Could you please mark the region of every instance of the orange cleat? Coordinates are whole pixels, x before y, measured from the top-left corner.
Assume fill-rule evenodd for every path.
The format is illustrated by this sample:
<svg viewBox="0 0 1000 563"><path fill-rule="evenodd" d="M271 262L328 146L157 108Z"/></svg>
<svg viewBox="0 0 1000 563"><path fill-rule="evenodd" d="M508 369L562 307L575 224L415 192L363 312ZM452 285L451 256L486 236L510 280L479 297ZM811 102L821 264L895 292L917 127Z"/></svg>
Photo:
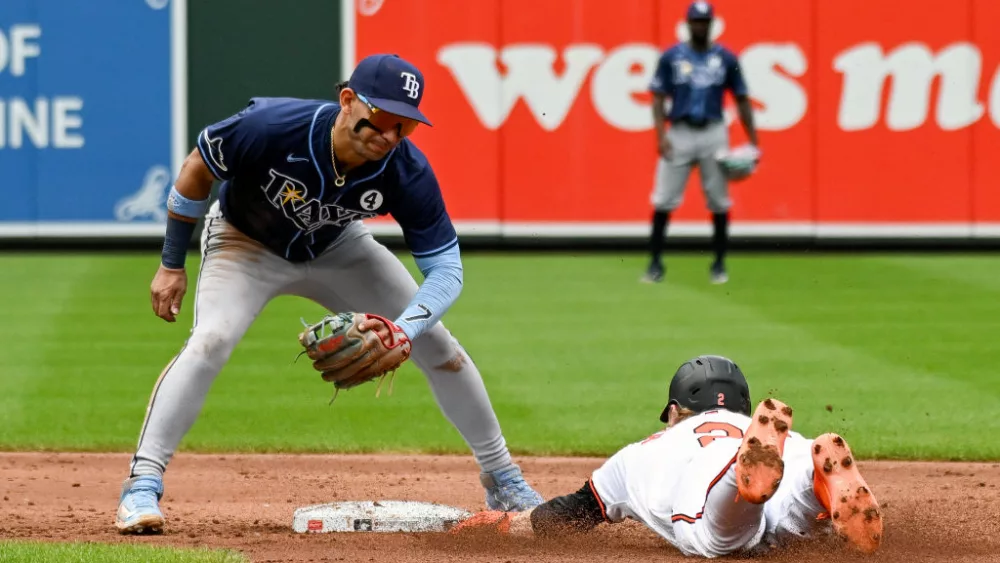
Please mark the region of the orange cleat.
<svg viewBox="0 0 1000 563"><path fill-rule="evenodd" d="M508 512L498 511L483 511L476 514L458 524L449 530L449 533L456 534L472 530L480 531L494 528L497 533L501 535L505 535L509 533L513 514Z"/></svg>
<svg viewBox="0 0 1000 563"><path fill-rule="evenodd" d="M760 403L753 415L753 419L743 438L743 442L737 454L736 477L739 494L745 501L755 504L762 504L774 495L780 484L783 477L784 463L782 459L784 444L792 425L792 409L782 402L769 398Z"/></svg>
<svg viewBox="0 0 1000 563"><path fill-rule="evenodd" d="M859 470L849 447L844 439L837 434L829 433L816 438L813 445L814 481L814 495L826 509L835 531L865 553L871 553L877 550L883 537L883 521L877 501Z"/></svg>

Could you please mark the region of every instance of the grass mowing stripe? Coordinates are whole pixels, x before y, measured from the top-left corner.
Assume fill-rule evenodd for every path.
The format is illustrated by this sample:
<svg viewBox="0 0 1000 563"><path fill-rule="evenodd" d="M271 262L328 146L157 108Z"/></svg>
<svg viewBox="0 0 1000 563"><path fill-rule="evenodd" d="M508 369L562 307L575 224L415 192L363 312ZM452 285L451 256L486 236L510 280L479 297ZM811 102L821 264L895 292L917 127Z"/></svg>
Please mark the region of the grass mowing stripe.
<svg viewBox="0 0 1000 563"><path fill-rule="evenodd" d="M3 442L8 449L67 449L128 450L134 446L151 385L159 371L150 367L162 345L163 333L172 328L176 331L180 325L150 322L149 283L158 261L129 255L84 255L47 257L52 265L87 264L67 279L71 282L57 316L41 324L41 329L52 330L53 337L43 339L32 375L32 385L22 390L22 395L34 407L25 410L21 422L22 430ZM52 411L73 415L52 417Z"/></svg>
<svg viewBox="0 0 1000 563"><path fill-rule="evenodd" d="M976 396L987 395L998 401L995 407L1000 408L1000 382L993 376L991 335L1000 332L1000 301L992 298L996 288L982 286L978 283L954 285L957 276L940 279L935 261L923 260L932 270L928 272L913 268L913 260L901 267L899 258L865 259L863 269L852 261L849 268L844 268L845 262L826 264L840 270L823 281L829 285L861 289L861 295L852 295L834 288L822 288L827 301L840 304L835 307L820 308L807 306L815 289L797 295L794 288L801 285L801 277L789 280L793 289L784 291L780 299L763 299L758 295L747 301L744 293L734 293L735 299L753 303L771 318L793 321L828 339L834 339L847 345L864 347L872 354L889 361L972 385ZM1000 270L993 260L966 260L967 269L950 259L944 258L957 271L981 271L986 264ZM801 318L803 309L809 313L805 320Z"/></svg>
<svg viewBox="0 0 1000 563"><path fill-rule="evenodd" d="M996 381L981 379L989 369L997 307L972 284L958 292L948 288L949 276L921 275L915 266L878 256L734 256L730 285L709 286L707 257L669 256L667 282L651 286L636 283L646 263L640 254L466 254L466 287L444 321L480 366L510 448L518 453L604 455L656 428L670 376L681 361L699 353L729 353L750 369L755 398L773 388L800 405L796 427L807 432L832 429L858 436L865 454L895 457L996 457L995 446L976 443L975 427L982 412L995 412ZM181 446L186 451L426 451L468 453L463 440L440 413L422 375L410 364L398 373L393 395L374 399L374 384L341 394L332 408L326 404L333 391L303 360L293 365L300 316L312 321L324 310L300 298L280 297L266 307L214 384L200 418ZM46 385L21 391L20 432L3 434L2 448L132 450L155 378L188 336L193 286L178 324L167 324L151 316L147 291L157 257L151 256L83 255L92 272L82 278L57 318L73 338L61 339L34 375ZM974 280L986 280L990 260L942 257L955 269L975 273ZM46 318L44 302L19 299L23 322ZM1 269L24 258L0 257ZM15 333L20 330L0 321L0 331ZM38 352L19 355L27 366ZM36 332L43 335L53 321L47 319ZM63 412L57 421L40 413ZM29 271L24 281L42 275ZM46 271L34 257L34 269ZM402 257L413 273L412 260Z"/></svg>
<svg viewBox="0 0 1000 563"><path fill-rule="evenodd" d="M3 258L4 285L10 291L0 291L0 338L3 342L3 352L0 356L0 443L7 443L26 433L30 433L32 409L25 409L25 401L41 389L58 392L59 386L48 386L45 370L38 370L38 362L44 362L51 347L73 338L76 330L69 330L64 313L74 297L74 288L88 285L79 281L86 278L93 266L93 261L80 257L68 256L57 259L35 256Z"/></svg>
<svg viewBox="0 0 1000 563"><path fill-rule="evenodd" d="M0 541L0 561L12 563L18 562L31 563L131 563L137 561L148 563L245 563L249 560L239 553L228 550L187 549L121 544L108 545L96 543L51 543L20 541Z"/></svg>
<svg viewBox="0 0 1000 563"><path fill-rule="evenodd" d="M997 280L1000 276L1000 263L992 256L956 254L958 255L913 256L905 255L900 256L894 255L882 257L884 262L916 272L925 277L932 277L944 282L957 282L965 286L969 286L980 292L996 293L1000 291L1000 285ZM954 292L958 293L962 290L956 288Z"/></svg>
<svg viewBox="0 0 1000 563"><path fill-rule="evenodd" d="M1000 446L980 438L1000 430L1000 421L961 415L965 413L995 412L1000 406L1000 384L992 376L988 335L1000 332L996 319L1000 308L982 292L965 286L957 293L947 283L899 268L893 260L875 259L845 261L827 258L820 261L779 261L737 262L742 276L721 291L697 283L691 286L720 300L755 309L766 320L783 322L829 345L852 351L857 361L841 356L815 366L812 377L799 375L832 395L832 403L840 396L848 398L843 424L850 422L874 446L861 452L868 455L894 457L929 457L951 459L998 459ZM791 355L789 364L820 357L817 344ZM780 270L784 281L780 287L772 281ZM942 404L961 405L957 413ZM975 309L966 304L979 302L983 305ZM986 332L970 330L974 326Z"/></svg>

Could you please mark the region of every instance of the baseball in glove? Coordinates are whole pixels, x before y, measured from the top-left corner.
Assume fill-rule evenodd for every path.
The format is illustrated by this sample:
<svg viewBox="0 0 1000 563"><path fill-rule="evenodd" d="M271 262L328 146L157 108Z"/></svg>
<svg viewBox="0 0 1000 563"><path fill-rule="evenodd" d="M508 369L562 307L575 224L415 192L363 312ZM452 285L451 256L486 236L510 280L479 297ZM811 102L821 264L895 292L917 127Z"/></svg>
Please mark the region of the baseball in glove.
<svg viewBox="0 0 1000 563"><path fill-rule="evenodd" d="M325 381L334 383L336 390L331 405L338 392L380 378L376 396L380 393L381 385L386 375L390 375L390 394L395 371L410 356L411 342L402 330L389 319L369 313L346 312L326 316L318 323L311 325L306 324L306 330L299 334L299 342L304 348L303 353L313 360L313 367L320 372Z"/></svg>
<svg viewBox="0 0 1000 563"><path fill-rule="evenodd" d="M750 177L756 170L760 157L760 150L751 144L745 144L736 147L724 149L720 151L716 154L716 158L720 164L724 173L728 180L736 182L744 180Z"/></svg>

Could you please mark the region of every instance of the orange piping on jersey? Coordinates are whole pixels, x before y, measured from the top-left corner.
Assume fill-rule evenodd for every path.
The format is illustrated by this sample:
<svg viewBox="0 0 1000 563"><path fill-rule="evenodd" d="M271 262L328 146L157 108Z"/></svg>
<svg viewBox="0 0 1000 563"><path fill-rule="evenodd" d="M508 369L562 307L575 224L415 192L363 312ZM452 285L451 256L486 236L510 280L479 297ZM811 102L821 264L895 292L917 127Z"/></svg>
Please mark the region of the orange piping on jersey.
<svg viewBox="0 0 1000 563"><path fill-rule="evenodd" d="M593 479L589 479L588 484L592 493L594 497L597 501L599 505L602 514L602 518L606 521L609 522L606 512L606 508L604 503L597 492L592 480Z"/></svg>
<svg viewBox="0 0 1000 563"><path fill-rule="evenodd" d="M724 476L737 460L737 456L734 456L724 468L711 482L706 492L706 505L707 503L707 497L715 486ZM694 517L682 514L676 514L672 516L671 521L676 522L681 521L689 523L694 523L703 516L704 512L704 503L702 509Z"/></svg>
<svg viewBox="0 0 1000 563"><path fill-rule="evenodd" d="M673 515L671 521L674 522L683 521L689 523L694 523L703 516L703 512L699 512L693 517L681 514Z"/></svg>

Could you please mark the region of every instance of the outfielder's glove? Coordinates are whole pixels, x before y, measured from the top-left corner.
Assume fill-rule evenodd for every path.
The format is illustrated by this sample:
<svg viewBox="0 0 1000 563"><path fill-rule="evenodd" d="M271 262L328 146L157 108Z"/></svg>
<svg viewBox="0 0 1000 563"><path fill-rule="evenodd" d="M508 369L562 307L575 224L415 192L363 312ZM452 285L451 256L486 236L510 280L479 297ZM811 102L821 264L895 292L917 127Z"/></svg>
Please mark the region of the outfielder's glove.
<svg viewBox="0 0 1000 563"><path fill-rule="evenodd" d="M754 173L760 158L760 150L755 146L751 144L746 144L735 147L723 149L716 154L716 158L719 162L726 177L731 181L739 181L744 180Z"/></svg>
<svg viewBox="0 0 1000 563"><path fill-rule="evenodd" d="M313 367L322 373L322 377L325 381L334 383L336 390L331 404L341 389L348 389L375 379L380 378L376 396L380 393L382 380L390 373L394 378L395 370L410 357L411 342L402 330L390 320L374 314L348 312L325 316L320 322L307 327L298 337L300 344L305 348L304 352L313 362ZM389 331L389 338L385 341L378 335L378 326L362 330L359 325L368 319L382 322ZM390 394L392 382L390 378Z"/></svg>

